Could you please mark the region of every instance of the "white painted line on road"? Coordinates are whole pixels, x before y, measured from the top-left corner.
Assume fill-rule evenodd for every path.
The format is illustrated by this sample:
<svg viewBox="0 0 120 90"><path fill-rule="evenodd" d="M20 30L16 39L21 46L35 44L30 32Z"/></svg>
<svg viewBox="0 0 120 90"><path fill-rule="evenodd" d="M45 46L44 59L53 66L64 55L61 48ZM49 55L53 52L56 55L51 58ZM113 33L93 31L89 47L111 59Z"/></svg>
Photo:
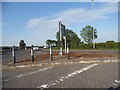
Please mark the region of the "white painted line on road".
<svg viewBox="0 0 120 90"><path fill-rule="evenodd" d="M104 60L104 63L116 62L120 61L118 60Z"/></svg>
<svg viewBox="0 0 120 90"><path fill-rule="evenodd" d="M85 67L72 73L71 73L64 77L61 77L61 78L57 80L52 82L53 83L45 84L41 84L43 85L36 87L39 88L48 88L52 86L56 85L56 84L61 82L65 80L63 79L66 79L74 76L88 70L89 69L96 66L97 65L99 64L92 64L90 65Z"/></svg>
<svg viewBox="0 0 120 90"><path fill-rule="evenodd" d="M25 76L37 73L43 71L53 68L54 67L48 67L46 68L45 68L37 70L31 72L18 75L15 77L9 79L3 80L1 81L7 82L17 78L25 77Z"/></svg>
<svg viewBox="0 0 120 90"><path fill-rule="evenodd" d="M96 63L102 62L107 63L114 62L118 62L120 60L93 60L85 61L87 60L84 60L80 61L72 61L58 62L46 63L34 64L26 65L12 66L13 67L4 66L4 68L13 68L11 69L19 68L32 67L33 67L36 66L34 67L39 66L51 64L53 66L63 64L83 64Z"/></svg>
<svg viewBox="0 0 120 90"><path fill-rule="evenodd" d="M115 80L115 83L112 84L115 86L119 86L120 82L120 80Z"/></svg>
<svg viewBox="0 0 120 90"><path fill-rule="evenodd" d="M117 80L115 80L116 83L120 83L120 79L119 81Z"/></svg>

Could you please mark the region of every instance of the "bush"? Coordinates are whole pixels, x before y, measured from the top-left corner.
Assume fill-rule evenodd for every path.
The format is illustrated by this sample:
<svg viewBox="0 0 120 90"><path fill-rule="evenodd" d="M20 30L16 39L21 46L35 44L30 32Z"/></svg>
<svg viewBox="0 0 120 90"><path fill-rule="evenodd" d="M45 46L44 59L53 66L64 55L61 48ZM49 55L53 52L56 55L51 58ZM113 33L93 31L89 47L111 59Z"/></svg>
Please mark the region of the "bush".
<svg viewBox="0 0 120 90"><path fill-rule="evenodd" d="M95 43L95 49L102 50L109 50L112 49L110 50L115 49L120 49L120 42L109 42L111 43L105 42L107 43ZM93 49L93 44L92 43L90 44L80 44L78 49Z"/></svg>

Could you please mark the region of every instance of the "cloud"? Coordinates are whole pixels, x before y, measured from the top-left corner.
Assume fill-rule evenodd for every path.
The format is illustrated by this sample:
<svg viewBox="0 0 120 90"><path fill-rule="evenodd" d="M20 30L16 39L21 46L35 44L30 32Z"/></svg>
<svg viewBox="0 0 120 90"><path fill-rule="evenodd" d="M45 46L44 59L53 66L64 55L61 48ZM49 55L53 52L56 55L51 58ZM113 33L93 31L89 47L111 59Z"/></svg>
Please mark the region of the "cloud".
<svg viewBox="0 0 120 90"><path fill-rule="evenodd" d="M92 14L92 10L81 8L75 8L66 10L62 12L56 13L53 18L53 16L46 17L36 18L30 19L27 23L26 28L29 29L33 30L38 33L41 33L43 35L47 35L47 37L49 37L54 34L55 37L55 35L58 30L58 22L61 21L66 25L68 26L69 25L72 23L83 23L88 22L99 19L104 19L108 18L107 15L112 13L117 12L117 7L118 9L117 3L113 2L115 3L111 2L113 3L107 3L104 5L100 7L94 8L94 16L90 15Z"/></svg>
<svg viewBox="0 0 120 90"><path fill-rule="evenodd" d="M48 19L51 17L46 17L33 19L29 20L26 27L29 28L34 28L38 27L43 28L49 28L47 27L51 28L49 27L54 28L56 28L56 23L57 25L59 21L61 21L65 23L70 23L74 22L72 23L76 22L80 23L84 22L88 22L94 20L104 18L106 18L106 15L112 13L116 12L117 10L117 3L107 3L107 5L103 6L100 8L96 10L95 8L94 11L94 16L90 15L92 14L92 11L91 10L81 9L83 8L78 8L66 10L62 12L56 14L55 17L56 18Z"/></svg>

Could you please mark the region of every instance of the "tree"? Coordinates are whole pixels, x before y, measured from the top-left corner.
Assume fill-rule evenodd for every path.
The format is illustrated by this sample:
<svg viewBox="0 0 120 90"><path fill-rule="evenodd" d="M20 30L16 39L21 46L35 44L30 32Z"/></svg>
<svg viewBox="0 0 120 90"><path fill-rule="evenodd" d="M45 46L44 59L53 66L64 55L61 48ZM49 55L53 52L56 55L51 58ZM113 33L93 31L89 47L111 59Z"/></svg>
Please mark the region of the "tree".
<svg viewBox="0 0 120 90"><path fill-rule="evenodd" d="M52 42L49 38L46 42L46 43L50 48L50 46L52 43Z"/></svg>
<svg viewBox="0 0 120 90"><path fill-rule="evenodd" d="M84 42L88 43L92 43L93 41L93 27L89 26L87 26L81 30L80 33L81 37L83 38ZM98 38L97 37L97 29L94 29L94 39Z"/></svg>
<svg viewBox="0 0 120 90"><path fill-rule="evenodd" d="M106 43L115 43L115 41L106 41Z"/></svg>
<svg viewBox="0 0 120 90"><path fill-rule="evenodd" d="M74 48L78 47L81 42L81 41L76 33L71 30L67 29L66 28L66 33L67 43L71 46L69 47ZM59 30L56 35L58 46L60 46L60 35ZM64 45L64 39L62 37L62 39L63 43L62 41L63 45Z"/></svg>
<svg viewBox="0 0 120 90"><path fill-rule="evenodd" d="M20 49L25 49L26 45L27 44L23 41L25 40L20 40L19 45Z"/></svg>
<svg viewBox="0 0 120 90"><path fill-rule="evenodd" d="M55 40L51 40L52 46L55 46L53 47L57 46L57 41Z"/></svg>
<svg viewBox="0 0 120 90"><path fill-rule="evenodd" d="M50 45L55 46L57 46L57 41L55 40L48 39L46 42L46 43L50 48Z"/></svg>

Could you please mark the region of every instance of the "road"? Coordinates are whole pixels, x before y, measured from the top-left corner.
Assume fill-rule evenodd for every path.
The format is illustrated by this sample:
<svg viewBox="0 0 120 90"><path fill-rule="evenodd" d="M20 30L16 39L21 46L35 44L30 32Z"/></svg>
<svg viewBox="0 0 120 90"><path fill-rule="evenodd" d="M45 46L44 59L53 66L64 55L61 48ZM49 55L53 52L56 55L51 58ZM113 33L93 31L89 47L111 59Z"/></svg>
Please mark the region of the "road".
<svg viewBox="0 0 120 90"><path fill-rule="evenodd" d="M118 79L118 64L117 62L107 63L103 63L97 62L99 63L77 64L68 64L56 66L40 67L36 67L16 68L12 68L4 69L3 67L3 77L2 85L3 83L3 88L108 88L112 87L116 88L120 82Z"/></svg>
<svg viewBox="0 0 120 90"><path fill-rule="evenodd" d="M16 60L22 60L28 58L28 59L31 58L31 50L29 49L25 49L23 50L16 50L15 52L16 56ZM11 62L12 62L12 51L8 50L3 52L2 53L2 63ZM39 50L34 51L34 55L36 56L42 53L47 53L45 51L43 52L41 49Z"/></svg>
<svg viewBox="0 0 120 90"><path fill-rule="evenodd" d="M25 49L27 50L16 50L16 59L19 60L26 59L27 58L31 58L30 49ZM119 53L118 50L72 50L69 52L75 52L88 53ZM12 54L10 50L6 50L8 51L3 51L2 54L2 62L4 63L8 62L12 62ZM35 51L35 56L40 55L38 54L49 52L49 50L40 49L37 51ZM53 50L53 52L59 52L59 50Z"/></svg>

